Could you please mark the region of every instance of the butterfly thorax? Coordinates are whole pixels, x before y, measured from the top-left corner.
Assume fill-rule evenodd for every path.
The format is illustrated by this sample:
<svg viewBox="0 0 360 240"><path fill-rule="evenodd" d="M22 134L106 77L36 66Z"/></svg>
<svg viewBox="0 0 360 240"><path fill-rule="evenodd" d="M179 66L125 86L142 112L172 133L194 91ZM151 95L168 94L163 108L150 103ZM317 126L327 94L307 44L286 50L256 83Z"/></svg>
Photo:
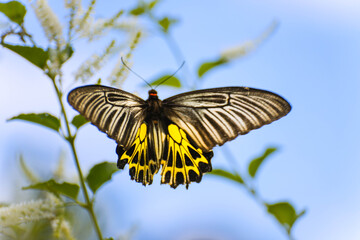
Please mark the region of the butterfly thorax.
<svg viewBox="0 0 360 240"><path fill-rule="evenodd" d="M155 121L159 120L162 116L163 115L162 106L162 101L158 98L156 90L152 89L149 92L149 97L146 102L147 102L148 106L147 111L147 120L154 121L155 119Z"/></svg>

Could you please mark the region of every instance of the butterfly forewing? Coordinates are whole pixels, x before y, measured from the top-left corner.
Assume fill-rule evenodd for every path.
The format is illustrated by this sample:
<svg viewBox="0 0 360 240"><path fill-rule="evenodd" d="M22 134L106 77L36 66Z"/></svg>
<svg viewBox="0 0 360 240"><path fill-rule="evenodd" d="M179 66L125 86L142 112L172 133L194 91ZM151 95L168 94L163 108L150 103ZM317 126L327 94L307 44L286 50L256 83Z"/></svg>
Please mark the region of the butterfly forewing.
<svg viewBox="0 0 360 240"><path fill-rule="evenodd" d="M286 115L291 109L290 104L281 97L273 93L267 91L243 87L228 87L224 88L220 88L200 90L181 94L165 99L163 102L164 113L166 117L183 129L195 142L199 147L205 151L211 150L214 146L223 144L226 142L235 138L241 134L245 134L252 130L272 122Z"/></svg>
<svg viewBox="0 0 360 240"><path fill-rule="evenodd" d="M145 118L146 102L142 99L132 94L121 90L102 86L93 85L73 89L68 96L68 102L78 111L102 131L108 134L109 137L115 140L126 149L130 147L134 140L137 132Z"/></svg>

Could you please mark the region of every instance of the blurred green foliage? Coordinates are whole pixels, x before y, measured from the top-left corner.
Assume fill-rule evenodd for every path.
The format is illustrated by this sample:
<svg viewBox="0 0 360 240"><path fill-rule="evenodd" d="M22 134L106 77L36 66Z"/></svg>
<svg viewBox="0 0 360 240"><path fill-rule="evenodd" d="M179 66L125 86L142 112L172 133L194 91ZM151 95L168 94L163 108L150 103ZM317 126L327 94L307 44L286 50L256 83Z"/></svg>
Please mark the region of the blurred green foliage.
<svg viewBox="0 0 360 240"><path fill-rule="evenodd" d="M181 82L177 77L169 75L164 75L154 80L150 81L150 83L149 84L154 87L159 86L157 85L161 84L161 86L167 86L176 88L180 88L182 87Z"/></svg>
<svg viewBox="0 0 360 240"><path fill-rule="evenodd" d="M222 65L228 62L225 58L220 58L214 61L211 61L202 63L198 69L198 76L199 78L203 77L203 75L209 71L214 68Z"/></svg>
<svg viewBox="0 0 360 240"><path fill-rule="evenodd" d="M216 169L212 170L209 174L221 177L235 182L245 189L258 203L264 206L271 215L273 215L278 222L284 229L288 235L289 239L292 239L292 233L291 231L294 224L298 219L300 217L305 214L305 209L298 214L297 214L294 207L288 202L280 202L271 204L266 202L266 200L262 199L258 193L258 190L254 186L257 184L254 184L255 177L260 167L273 153L277 151L277 148L273 147L268 147L260 156L253 159L249 162L248 167L248 176L244 176L245 174L241 173L235 169L232 169L232 172L222 169Z"/></svg>

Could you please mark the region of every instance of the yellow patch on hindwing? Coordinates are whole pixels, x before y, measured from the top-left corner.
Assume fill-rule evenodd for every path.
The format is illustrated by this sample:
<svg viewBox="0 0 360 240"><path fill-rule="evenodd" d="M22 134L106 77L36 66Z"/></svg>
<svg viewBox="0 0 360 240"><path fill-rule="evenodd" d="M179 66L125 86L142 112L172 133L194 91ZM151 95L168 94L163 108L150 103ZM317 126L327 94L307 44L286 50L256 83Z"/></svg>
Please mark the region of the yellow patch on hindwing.
<svg viewBox="0 0 360 240"><path fill-rule="evenodd" d="M207 153L203 153L201 149L193 146L188 139L186 133L175 124L170 124L168 127L168 133L166 137L166 142L164 150L163 159L161 163L162 164L161 183L169 183L171 187L176 188L180 184L186 184L186 188L193 181L200 182L202 177L203 173L211 171L211 165L210 160L212 156L212 152Z"/></svg>
<svg viewBox="0 0 360 240"><path fill-rule="evenodd" d="M120 153L118 163L119 168L123 168L127 162L129 165L129 172L132 179L138 182L142 182L143 185L151 184L153 180L153 175L159 170L153 156L150 156L150 152L148 148L149 147L148 142L148 135L147 126L144 122L138 130L134 141L130 148L125 151L118 150L122 153Z"/></svg>

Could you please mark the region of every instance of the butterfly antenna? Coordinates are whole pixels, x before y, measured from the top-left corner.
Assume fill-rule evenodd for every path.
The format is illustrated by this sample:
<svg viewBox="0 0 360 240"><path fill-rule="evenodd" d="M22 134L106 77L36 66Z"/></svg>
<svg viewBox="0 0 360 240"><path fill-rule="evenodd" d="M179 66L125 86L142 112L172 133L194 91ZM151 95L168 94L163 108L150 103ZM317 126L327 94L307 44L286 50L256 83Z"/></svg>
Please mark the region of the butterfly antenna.
<svg viewBox="0 0 360 240"><path fill-rule="evenodd" d="M124 62L123 57L121 57L121 61L122 63L128 70L141 79L152 89L152 87L145 79L135 72Z"/></svg>
<svg viewBox="0 0 360 240"><path fill-rule="evenodd" d="M155 89L160 85L167 81L167 80L171 78L175 75L176 75L177 72L184 66L185 62L186 61L183 61L180 67L170 76L166 78L158 84L156 86L154 89Z"/></svg>

